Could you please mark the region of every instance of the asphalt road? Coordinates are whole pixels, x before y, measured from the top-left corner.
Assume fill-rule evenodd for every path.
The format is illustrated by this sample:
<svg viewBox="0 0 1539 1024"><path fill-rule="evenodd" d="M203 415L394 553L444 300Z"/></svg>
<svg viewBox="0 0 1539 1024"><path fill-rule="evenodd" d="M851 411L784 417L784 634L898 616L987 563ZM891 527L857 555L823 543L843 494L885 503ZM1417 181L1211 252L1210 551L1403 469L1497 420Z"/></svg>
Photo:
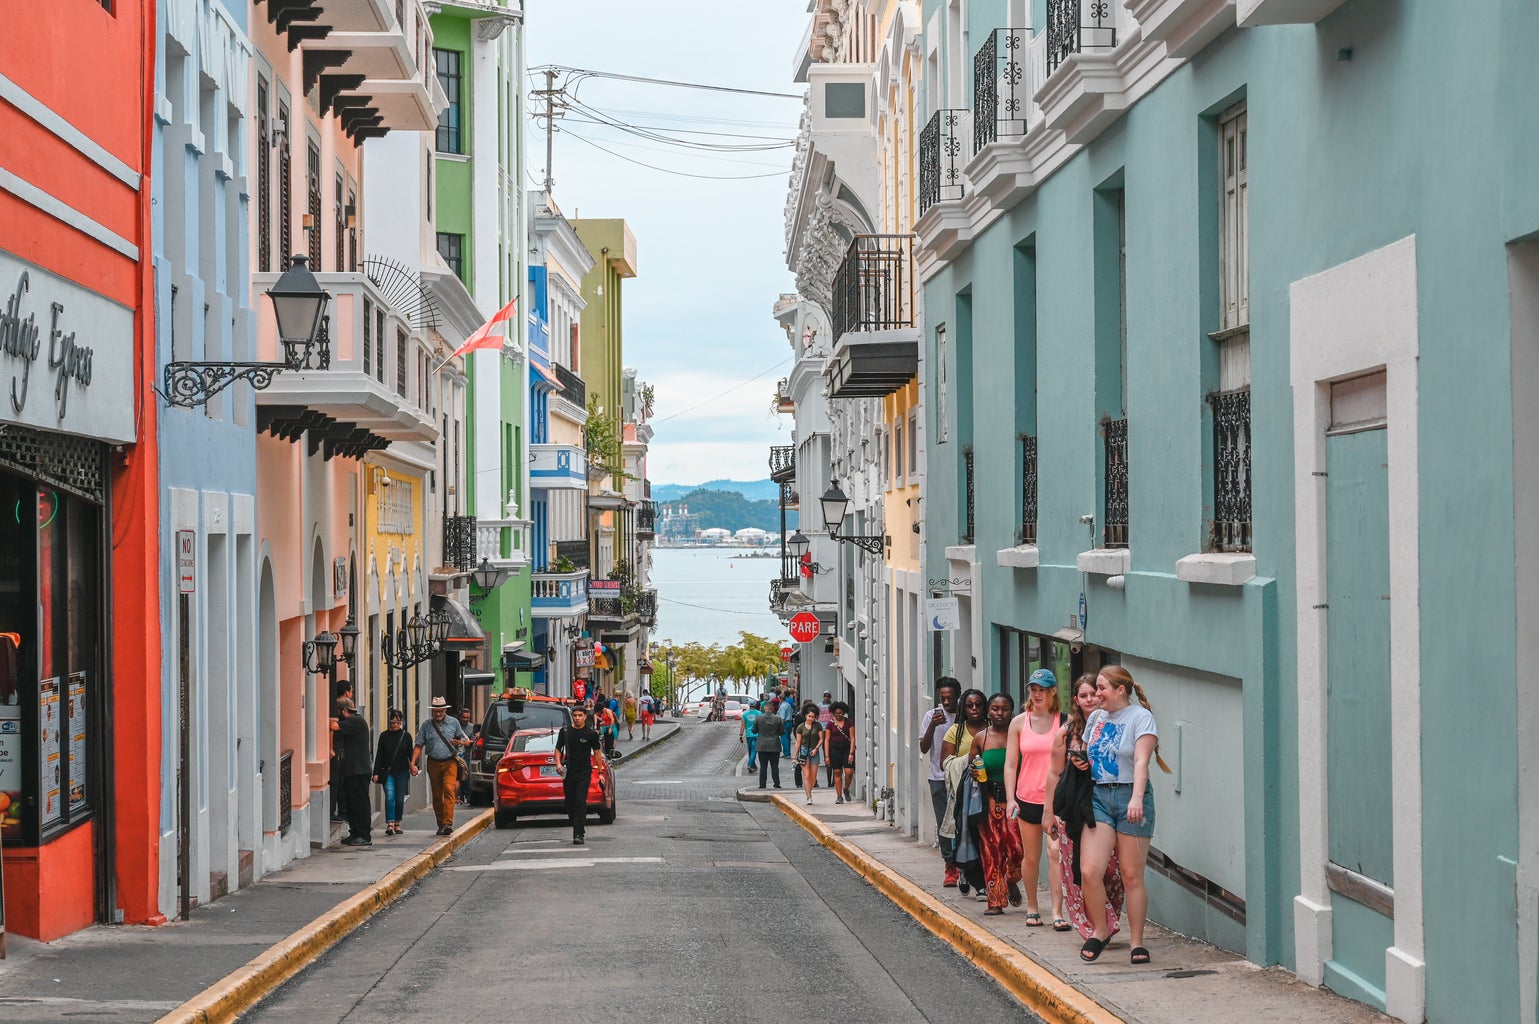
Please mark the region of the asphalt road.
<svg viewBox="0 0 1539 1024"><path fill-rule="evenodd" d="M521 820L510 831L487 830L418 887L336 946L244 1019L261 1024L516 1022L679 1022L683 1024L902 1024L906 1022L1039 1021L965 960L910 919L769 804L740 804L731 796L745 779L732 773L741 756L735 725L690 724L674 739L621 765L618 821L607 828L589 819L586 847L572 847L564 819Z"/></svg>

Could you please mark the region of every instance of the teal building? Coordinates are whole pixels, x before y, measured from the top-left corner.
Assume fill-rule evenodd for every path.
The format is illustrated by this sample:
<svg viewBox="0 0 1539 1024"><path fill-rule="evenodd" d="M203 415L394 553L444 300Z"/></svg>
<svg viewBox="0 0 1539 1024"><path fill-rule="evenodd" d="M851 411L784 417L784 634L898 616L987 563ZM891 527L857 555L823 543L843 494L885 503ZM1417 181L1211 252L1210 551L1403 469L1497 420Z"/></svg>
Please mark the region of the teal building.
<svg viewBox="0 0 1539 1024"><path fill-rule="evenodd" d="M1539 8L1525 3L1343 0L925 0L918 272L925 294L926 576L964 586L961 630L934 634L934 667L1019 699L1029 670L1048 664L1063 684L1108 663L1124 665L1150 696L1170 774L1152 771L1158 818L1148 874L1152 919L1414 1021L1535 1021L1539 937L1539 793L1519 766L1535 763L1539 700L1516 672L1539 659L1539 462L1525 454L1539 431L1539 245L1539 62L1524 54L1539 30Z"/></svg>

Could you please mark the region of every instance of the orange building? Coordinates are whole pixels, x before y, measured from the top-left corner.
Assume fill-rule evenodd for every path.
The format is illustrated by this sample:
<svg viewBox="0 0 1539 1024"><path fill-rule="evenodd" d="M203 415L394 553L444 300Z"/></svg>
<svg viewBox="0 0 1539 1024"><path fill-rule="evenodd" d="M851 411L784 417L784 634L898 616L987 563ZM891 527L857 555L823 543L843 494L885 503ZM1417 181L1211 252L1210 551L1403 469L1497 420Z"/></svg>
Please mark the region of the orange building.
<svg viewBox="0 0 1539 1024"><path fill-rule="evenodd" d="M154 65L154 7L146 0L73 0L15 9L0 36L0 359L0 814L6 930L48 941L99 921L157 921L158 829L161 803L157 511L155 366L149 257L151 70Z"/></svg>

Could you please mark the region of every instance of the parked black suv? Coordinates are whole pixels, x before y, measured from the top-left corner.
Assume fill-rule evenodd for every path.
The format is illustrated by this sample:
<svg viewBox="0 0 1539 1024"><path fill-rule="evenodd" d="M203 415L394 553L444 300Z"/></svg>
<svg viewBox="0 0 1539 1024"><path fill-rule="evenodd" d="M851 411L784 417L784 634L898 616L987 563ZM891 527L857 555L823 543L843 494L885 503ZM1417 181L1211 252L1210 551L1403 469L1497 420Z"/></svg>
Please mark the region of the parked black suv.
<svg viewBox="0 0 1539 1024"><path fill-rule="evenodd" d="M468 753L470 769L468 796L472 803L486 805L491 803L496 769L513 734L522 729L555 728L571 724L570 708L566 702L557 698L538 696L521 689L506 692L489 706L479 734Z"/></svg>

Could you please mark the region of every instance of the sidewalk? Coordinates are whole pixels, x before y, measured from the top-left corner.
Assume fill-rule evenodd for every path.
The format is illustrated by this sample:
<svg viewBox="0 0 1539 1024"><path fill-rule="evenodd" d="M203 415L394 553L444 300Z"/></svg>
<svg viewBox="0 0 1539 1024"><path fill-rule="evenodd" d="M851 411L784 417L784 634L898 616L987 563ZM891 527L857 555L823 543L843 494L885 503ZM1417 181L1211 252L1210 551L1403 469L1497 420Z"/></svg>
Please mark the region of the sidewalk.
<svg viewBox="0 0 1539 1024"><path fill-rule="evenodd" d="M182 1024L233 1019L405 891L491 824L491 809L459 805L453 835L438 838L430 809L406 814L403 836L386 838L377 826L372 848L328 847L265 877L256 884L193 910L190 919L161 926L96 926L47 944L8 934L8 958L0 961L0 1020L10 1024L48 1024L74 1018L110 1016L117 1024ZM676 734L680 727L676 721L658 721L651 742L620 740L621 763Z"/></svg>
<svg viewBox="0 0 1539 1024"><path fill-rule="evenodd" d="M984 905L941 886L941 860L932 845L909 838L855 805L835 805L828 790L819 790L813 806L804 806L800 793L775 796L772 802L917 920L954 946L1048 1021L1148 1024L1243 1020L1250 1024L1294 1024L1392 1024L1391 1019L1367 1006L1304 984L1283 968L1261 969L1235 954L1150 924L1144 938L1153 958L1151 965L1131 966L1126 931L1117 934L1097 964L1084 964L1077 955L1083 941L1077 932L1055 933L1050 927L1026 928L1024 910L1007 909L1002 917L984 918ZM1044 889L1039 904L1049 918L1050 902ZM740 794L741 799L764 799L756 790Z"/></svg>

